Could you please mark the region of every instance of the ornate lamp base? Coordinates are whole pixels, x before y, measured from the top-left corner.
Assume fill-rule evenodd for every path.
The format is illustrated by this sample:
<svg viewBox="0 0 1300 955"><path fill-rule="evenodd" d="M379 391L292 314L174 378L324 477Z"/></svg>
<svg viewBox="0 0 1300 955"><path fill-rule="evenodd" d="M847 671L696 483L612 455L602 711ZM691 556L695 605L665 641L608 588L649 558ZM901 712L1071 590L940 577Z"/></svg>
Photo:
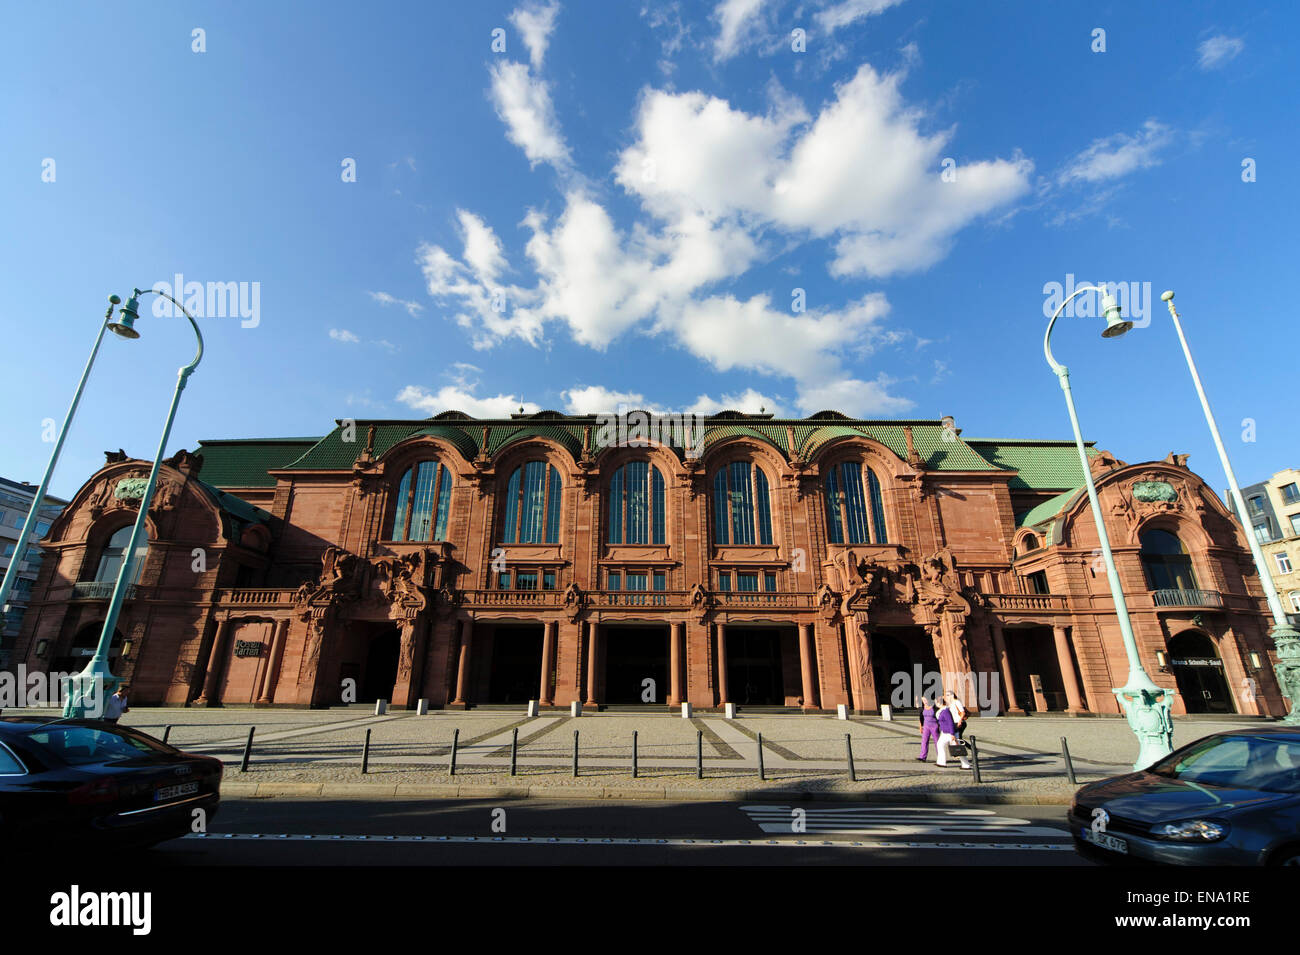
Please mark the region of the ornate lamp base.
<svg viewBox="0 0 1300 955"><path fill-rule="evenodd" d="M1300 725L1300 633L1293 626L1274 626L1270 634L1277 650L1278 661L1274 671L1282 694L1290 700L1290 711L1280 722L1289 725Z"/></svg>
<svg viewBox="0 0 1300 955"><path fill-rule="evenodd" d="M1173 729L1171 711L1174 695L1173 691L1158 687L1148 681L1130 679L1129 684L1113 691L1139 743L1139 753L1133 767L1136 770L1144 769L1172 752L1172 741Z"/></svg>
<svg viewBox="0 0 1300 955"><path fill-rule="evenodd" d="M108 697L114 692L122 680L105 669L96 668L93 662L84 671L74 676L64 678L63 683L64 706L62 712L63 718L90 719L102 718Z"/></svg>

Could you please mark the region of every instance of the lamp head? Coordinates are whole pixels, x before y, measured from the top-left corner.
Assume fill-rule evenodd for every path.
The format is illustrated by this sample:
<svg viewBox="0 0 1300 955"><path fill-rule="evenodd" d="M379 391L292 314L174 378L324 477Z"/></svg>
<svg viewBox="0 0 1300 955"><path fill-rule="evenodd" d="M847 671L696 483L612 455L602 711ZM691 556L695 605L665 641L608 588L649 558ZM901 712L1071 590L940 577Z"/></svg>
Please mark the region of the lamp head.
<svg viewBox="0 0 1300 955"><path fill-rule="evenodd" d="M1161 296L1161 300L1165 302L1169 302L1173 300L1175 294L1173 290L1168 290L1163 292Z"/></svg>
<svg viewBox="0 0 1300 955"><path fill-rule="evenodd" d="M1107 322L1107 327L1102 334L1104 338L1111 338L1123 335L1133 327L1133 323L1122 318L1120 307L1108 291L1102 291L1102 302L1103 314Z"/></svg>
<svg viewBox="0 0 1300 955"><path fill-rule="evenodd" d="M137 339L141 336L134 328L134 323L139 317L138 311L139 305L138 298L141 290L135 289L133 295L119 311L118 321L110 323L107 327L117 335L127 339Z"/></svg>

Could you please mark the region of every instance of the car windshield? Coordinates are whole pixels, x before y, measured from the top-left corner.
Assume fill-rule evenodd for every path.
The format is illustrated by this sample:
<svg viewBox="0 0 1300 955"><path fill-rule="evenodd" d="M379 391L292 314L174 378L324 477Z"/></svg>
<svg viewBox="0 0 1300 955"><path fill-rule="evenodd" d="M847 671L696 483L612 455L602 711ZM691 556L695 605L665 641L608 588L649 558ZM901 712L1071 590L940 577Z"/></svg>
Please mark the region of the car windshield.
<svg viewBox="0 0 1300 955"><path fill-rule="evenodd" d="M1183 781L1223 788L1239 788L1281 793L1300 793L1300 739L1281 739L1263 736L1241 736L1233 735L1207 738L1154 764L1148 771L1154 774Z"/></svg>
<svg viewBox="0 0 1300 955"><path fill-rule="evenodd" d="M135 735L110 731L105 729L87 726L66 725L41 728L27 735L27 740L49 751L66 763L75 765L104 762L149 754L166 754L172 752L170 748Z"/></svg>

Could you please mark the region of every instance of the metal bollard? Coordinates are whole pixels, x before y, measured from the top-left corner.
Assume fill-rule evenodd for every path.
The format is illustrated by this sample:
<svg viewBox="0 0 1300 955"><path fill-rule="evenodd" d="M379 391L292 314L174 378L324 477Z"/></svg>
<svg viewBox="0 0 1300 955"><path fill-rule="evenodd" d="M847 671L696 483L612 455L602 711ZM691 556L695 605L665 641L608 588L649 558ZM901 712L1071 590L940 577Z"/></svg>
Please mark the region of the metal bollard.
<svg viewBox="0 0 1300 955"><path fill-rule="evenodd" d="M458 743L459 730L457 727L453 732L450 754L449 775L456 776L456 766Z"/></svg>
<svg viewBox="0 0 1300 955"><path fill-rule="evenodd" d="M697 730L697 779L703 779L703 761L702 730Z"/></svg>
<svg viewBox="0 0 1300 955"><path fill-rule="evenodd" d="M248 736L241 763L240 772L247 772L248 767L251 755L251 750L254 736L255 726L250 726Z"/></svg>
<svg viewBox="0 0 1300 955"><path fill-rule="evenodd" d="M1077 781L1073 767L1066 737L1061 737L1062 750L1067 776L1071 785L1077 785Z"/></svg>
<svg viewBox="0 0 1300 955"><path fill-rule="evenodd" d="M638 732L634 730L632 736L632 778L638 778Z"/></svg>
<svg viewBox="0 0 1300 955"><path fill-rule="evenodd" d="M575 729L573 732L573 746L572 769L572 774L573 778L577 778L579 774L579 731Z"/></svg>
<svg viewBox="0 0 1300 955"><path fill-rule="evenodd" d="M978 784L982 782L980 768L978 750L976 737L972 736L968 738L971 751L971 758L974 782Z"/></svg>
<svg viewBox="0 0 1300 955"><path fill-rule="evenodd" d="M371 733L371 729L367 727L363 747L361 766L361 773L364 775L368 773L368 763L370 747Z"/></svg>
<svg viewBox="0 0 1300 955"><path fill-rule="evenodd" d="M515 727L512 734L510 773L512 777L517 775L517 759L518 737L518 727Z"/></svg>
<svg viewBox="0 0 1300 955"><path fill-rule="evenodd" d="M845 733L846 753L848 772L850 781L856 782L856 774L850 734Z"/></svg>
<svg viewBox="0 0 1300 955"><path fill-rule="evenodd" d="M757 734L757 744L758 772L760 780L765 780L765 772L763 748L762 736L761 732Z"/></svg>
<svg viewBox="0 0 1300 955"><path fill-rule="evenodd" d="M164 733L162 738L162 742L167 745L170 733L173 727L169 724L165 726Z"/></svg>

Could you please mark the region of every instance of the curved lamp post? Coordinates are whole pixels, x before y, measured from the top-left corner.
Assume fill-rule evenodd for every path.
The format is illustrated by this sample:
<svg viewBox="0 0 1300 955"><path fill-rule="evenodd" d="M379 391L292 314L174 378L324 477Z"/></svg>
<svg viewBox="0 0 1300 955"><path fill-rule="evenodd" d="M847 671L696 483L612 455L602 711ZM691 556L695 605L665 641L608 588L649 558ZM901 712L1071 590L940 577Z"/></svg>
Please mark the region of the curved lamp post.
<svg viewBox="0 0 1300 955"><path fill-rule="evenodd" d="M102 341L105 329L118 330L116 323L110 323L114 309L121 301L117 295L109 295L109 307L99 328L91 351L58 434L44 474L17 540L13 556L0 585L0 630L4 629L3 622L9 596L18 576L18 566L23 561L27 545L39 520L39 513L68 432ZM136 334L121 337L136 338Z"/></svg>
<svg viewBox="0 0 1300 955"><path fill-rule="evenodd" d="M1055 360L1050 349L1050 338L1054 324L1068 303L1082 292L1095 291L1101 293L1103 314L1108 325L1101 335L1107 338L1119 337L1132 328L1132 323L1122 319L1119 306L1105 288L1085 284L1062 302L1049 322L1044 339L1044 353L1048 363L1057 376L1064 393L1115 609L1129 664L1129 674L1125 686L1113 691L1139 743L1139 752L1133 768L1143 769L1172 751L1172 722L1170 714L1174 693L1154 684L1142 666L1121 583L1115 564L1079 424L1070 386L1068 369Z"/></svg>
<svg viewBox="0 0 1300 955"><path fill-rule="evenodd" d="M63 713L63 717L99 716L105 698L121 681L109 671L108 654L126 590L135 575L138 543L144 531L149 506L156 486L158 472L168 441L181 396L190 375L195 371L203 356L203 338L195 320L181 304L169 294L160 291L135 289L132 296L120 310L119 321L106 326L126 339L139 337L133 326L138 317L139 298L152 292L169 300L186 316L194 330L199 345L192 361L179 369L177 381L158 448L153 460L146 486L139 501L138 512L115 584L98 644L91 660L80 674L70 679Z"/></svg>
<svg viewBox="0 0 1300 955"><path fill-rule="evenodd" d="M1206 419L1230 487L1231 501L1238 513L1274 623L1271 635L1278 652L1278 665L1274 670L1281 690L1291 701L1290 712L1282 722L1293 725L1300 724L1300 632L1290 625L1257 540L1252 532L1243 498L1181 325L1180 319L1173 304L1174 291L1165 291L1161 297L1168 307Z"/></svg>

